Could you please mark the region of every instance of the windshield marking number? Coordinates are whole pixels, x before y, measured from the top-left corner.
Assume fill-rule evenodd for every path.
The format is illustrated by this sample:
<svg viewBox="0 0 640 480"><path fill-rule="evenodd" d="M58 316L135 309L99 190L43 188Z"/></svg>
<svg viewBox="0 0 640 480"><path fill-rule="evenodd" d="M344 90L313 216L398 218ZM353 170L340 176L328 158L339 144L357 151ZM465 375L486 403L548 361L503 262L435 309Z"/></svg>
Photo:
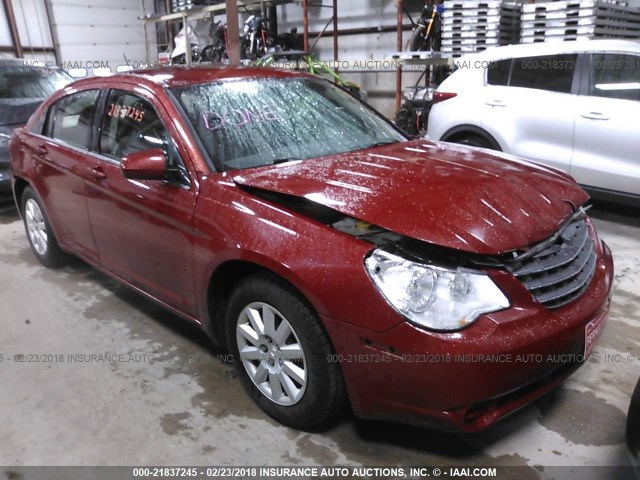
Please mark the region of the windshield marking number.
<svg viewBox="0 0 640 480"><path fill-rule="evenodd" d="M119 117L123 119L127 117L139 123L143 121L145 113L144 111L130 106L124 106L111 103L106 114L110 117Z"/></svg>

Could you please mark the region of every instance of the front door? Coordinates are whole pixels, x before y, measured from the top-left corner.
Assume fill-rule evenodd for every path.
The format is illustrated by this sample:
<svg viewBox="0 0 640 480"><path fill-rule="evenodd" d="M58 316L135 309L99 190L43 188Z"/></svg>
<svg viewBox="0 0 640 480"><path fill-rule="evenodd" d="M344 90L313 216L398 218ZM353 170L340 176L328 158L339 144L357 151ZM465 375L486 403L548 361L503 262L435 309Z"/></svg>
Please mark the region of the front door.
<svg viewBox="0 0 640 480"><path fill-rule="evenodd" d="M197 196L197 184L189 179L185 161L180 156L177 145L162 116L163 108L151 94L145 94L138 88L136 93L122 90L109 90L104 108L98 120L100 127L95 156L102 178L96 178L88 190L88 209L101 263L104 267L124 280L188 315L196 315L193 282L193 245L192 218ZM150 180L131 180L124 177L120 167L122 158L133 153L160 147L166 152L172 173L166 181Z"/></svg>

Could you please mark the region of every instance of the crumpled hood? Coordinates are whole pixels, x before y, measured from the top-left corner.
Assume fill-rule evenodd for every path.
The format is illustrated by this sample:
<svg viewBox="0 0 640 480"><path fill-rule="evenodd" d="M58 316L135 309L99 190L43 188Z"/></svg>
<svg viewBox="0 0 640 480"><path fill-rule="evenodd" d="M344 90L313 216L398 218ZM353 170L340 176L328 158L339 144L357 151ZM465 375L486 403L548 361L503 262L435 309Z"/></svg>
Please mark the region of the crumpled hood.
<svg viewBox="0 0 640 480"><path fill-rule="evenodd" d="M237 184L306 198L347 215L409 237L445 247L481 254L499 254L527 247L552 235L573 211L587 200L588 196L568 175L504 155L462 146L418 140L328 157L259 168L238 172L234 179Z"/></svg>

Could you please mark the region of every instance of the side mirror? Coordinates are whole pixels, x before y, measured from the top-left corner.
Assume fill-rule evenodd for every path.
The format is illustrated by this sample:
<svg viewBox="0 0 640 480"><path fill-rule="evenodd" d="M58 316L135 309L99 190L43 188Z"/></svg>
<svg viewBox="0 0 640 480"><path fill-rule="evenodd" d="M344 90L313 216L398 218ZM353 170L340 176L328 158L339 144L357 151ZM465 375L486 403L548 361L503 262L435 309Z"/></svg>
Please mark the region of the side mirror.
<svg viewBox="0 0 640 480"><path fill-rule="evenodd" d="M122 160L121 165L121 169L125 178L131 179L150 180L165 180L168 170L168 160L163 150L159 149L148 149L125 156Z"/></svg>

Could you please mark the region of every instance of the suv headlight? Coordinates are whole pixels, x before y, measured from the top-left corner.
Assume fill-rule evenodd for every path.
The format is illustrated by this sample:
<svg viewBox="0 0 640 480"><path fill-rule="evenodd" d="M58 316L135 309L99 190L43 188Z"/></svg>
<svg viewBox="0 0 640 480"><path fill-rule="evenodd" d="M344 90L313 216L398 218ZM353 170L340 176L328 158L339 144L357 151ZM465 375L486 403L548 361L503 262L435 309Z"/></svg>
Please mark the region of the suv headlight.
<svg viewBox="0 0 640 480"><path fill-rule="evenodd" d="M414 262L379 249L375 249L365 261L366 270L377 288L394 309L413 323L438 331L451 331L463 328L471 324L482 314L508 308L510 303L503 293L487 275L475 271L459 269L452 270Z"/></svg>

